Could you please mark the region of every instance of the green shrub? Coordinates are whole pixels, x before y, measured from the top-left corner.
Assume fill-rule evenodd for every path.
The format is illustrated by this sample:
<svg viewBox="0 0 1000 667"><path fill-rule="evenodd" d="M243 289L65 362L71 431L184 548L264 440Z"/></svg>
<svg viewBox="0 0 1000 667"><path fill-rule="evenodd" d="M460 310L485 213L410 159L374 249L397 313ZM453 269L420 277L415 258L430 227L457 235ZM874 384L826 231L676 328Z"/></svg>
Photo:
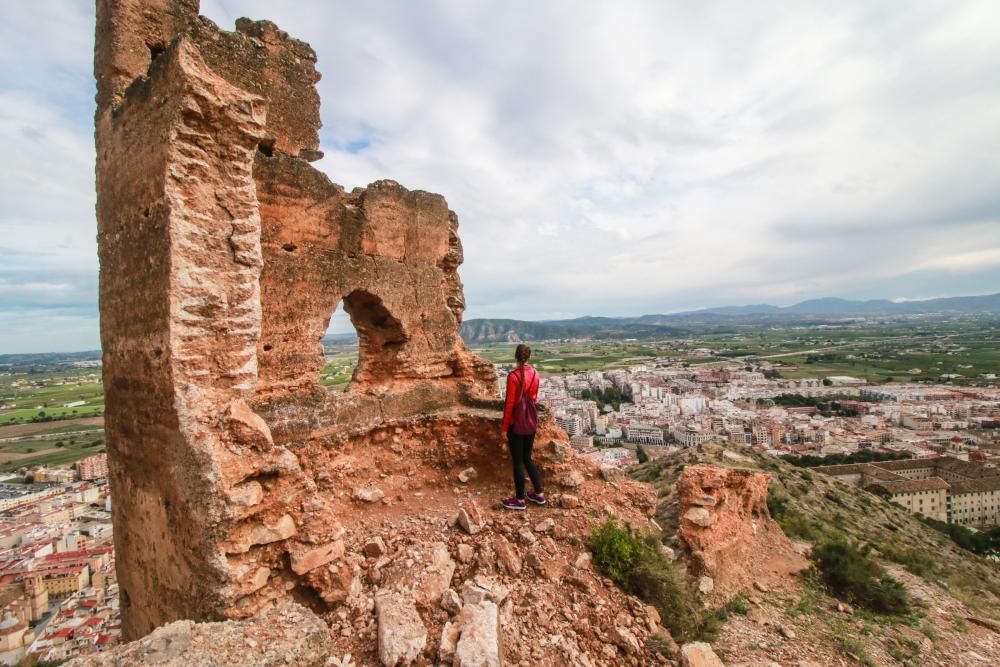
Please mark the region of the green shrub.
<svg viewBox="0 0 1000 667"><path fill-rule="evenodd" d="M708 639L712 633L711 622L694 590L687 584L684 572L674 563L667 560L660 551L658 541L652 536L641 542L635 565L629 573L627 590L656 608L663 624L677 641L684 642L699 639Z"/></svg>
<svg viewBox="0 0 1000 667"><path fill-rule="evenodd" d="M917 549L902 549L889 545L885 545L880 548L882 555L891 560L902 565L910 572L925 579L931 578L937 571L937 564L934 558L929 555L924 551Z"/></svg>
<svg viewBox="0 0 1000 667"><path fill-rule="evenodd" d="M836 597L878 613L891 614L906 614L909 610L909 600L901 584L887 574L869 554L868 549L861 549L843 539L836 539L824 542L814 547L810 556L821 579L831 593Z"/></svg>
<svg viewBox="0 0 1000 667"><path fill-rule="evenodd" d="M749 605L746 598L742 596L737 596L716 612L719 617L722 621L727 621L733 614L742 615L747 615L749 612Z"/></svg>
<svg viewBox="0 0 1000 667"><path fill-rule="evenodd" d="M781 487L772 485L769 491L767 502L769 512L773 518L777 520L786 514L789 509L788 504L789 499Z"/></svg>
<svg viewBox="0 0 1000 667"><path fill-rule="evenodd" d="M791 506L789 497L780 485L772 485L769 489L767 503L770 514L778 523L786 535L793 539L800 539L812 542L821 540L827 531L834 533L838 532L836 528L824 526L819 522L804 515L797 511Z"/></svg>
<svg viewBox="0 0 1000 667"><path fill-rule="evenodd" d="M658 631L652 634L647 637L646 644L647 648L651 651L667 657L673 659L676 645L672 638L666 632Z"/></svg>
<svg viewBox="0 0 1000 667"><path fill-rule="evenodd" d="M630 526L622 527L618 525L616 519L612 516L604 524L594 529L591 536L591 547L595 561L601 572L622 587L627 587L628 579L628 574L634 565L639 552L639 540L633 535Z"/></svg>
<svg viewBox="0 0 1000 667"><path fill-rule="evenodd" d="M600 571L627 591L653 606L660 615L662 624L678 642L712 638L718 629L718 621L714 615L705 612L699 599L687 581L683 570L665 557L655 536L649 535L642 538L633 532L629 526L620 526L614 518L609 519L591 532L591 545L595 563Z"/></svg>

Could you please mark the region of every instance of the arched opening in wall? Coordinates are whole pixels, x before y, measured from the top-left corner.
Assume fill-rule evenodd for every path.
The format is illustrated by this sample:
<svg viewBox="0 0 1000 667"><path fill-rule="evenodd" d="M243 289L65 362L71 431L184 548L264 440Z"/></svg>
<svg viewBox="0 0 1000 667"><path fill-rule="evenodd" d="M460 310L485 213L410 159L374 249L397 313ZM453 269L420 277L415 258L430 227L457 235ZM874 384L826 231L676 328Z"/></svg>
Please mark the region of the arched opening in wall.
<svg viewBox="0 0 1000 667"><path fill-rule="evenodd" d="M320 378L322 384L333 391L344 391L350 388L368 386L388 382L394 377L400 351L407 338L400 321L387 310L379 297L364 290L356 290L345 297L342 302L342 311L335 311L327 334L323 340L326 363ZM344 319L349 319L354 335L349 332Z"/></svg>

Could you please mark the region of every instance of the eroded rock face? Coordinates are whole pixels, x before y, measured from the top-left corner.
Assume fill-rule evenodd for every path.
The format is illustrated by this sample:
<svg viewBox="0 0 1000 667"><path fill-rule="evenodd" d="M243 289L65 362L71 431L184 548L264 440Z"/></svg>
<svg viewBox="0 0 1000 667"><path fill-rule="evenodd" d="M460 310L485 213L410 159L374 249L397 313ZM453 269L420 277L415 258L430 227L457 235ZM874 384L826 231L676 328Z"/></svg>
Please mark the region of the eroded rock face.
<svg viewBox="0 0 1000 667"><path fill-rule="evenodd" d="M727 599L751 588L755 582L784 582L793 573L805 568L809 564L796 551L777 523L770 516L767 505L769 473L701 465L685 467L678 483L678 497L680 520L679 536L694 572L700 576L699 586L702 593L714 597Z"/></svg>
<svg viewBox="0 0 1000 667"><path fill-rule="evenodd" d="M457 334L465 304L457 269L463 259L456 218L440 195L410 191L389 180L347 192L308 163L320 157L316 53L269 22L241 19L231 33L198 16L197 0L98 0L95 56L98 219L101 318L107 434L125 638L134 638L177 618L212 619L253 615L295 588L310 589L322 600L338 598L351 570L342 559L336 490L324 488L322 462L332 461L336 447L417 417L432 425L436 412L479 404L496 393L493 367L466 350ZM338 306L348 311L360 337L360 362L349 392L328 394L317 382L324 361L320 340Z"/></svg>

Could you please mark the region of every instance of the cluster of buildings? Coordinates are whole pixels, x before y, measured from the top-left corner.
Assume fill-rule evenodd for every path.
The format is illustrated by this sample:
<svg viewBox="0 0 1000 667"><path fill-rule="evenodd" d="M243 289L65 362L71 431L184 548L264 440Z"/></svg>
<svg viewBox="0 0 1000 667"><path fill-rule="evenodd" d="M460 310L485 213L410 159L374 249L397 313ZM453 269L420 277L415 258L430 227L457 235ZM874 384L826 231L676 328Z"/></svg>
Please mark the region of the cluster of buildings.
<svg viewBox="0 0 1000 667"><path fill-rule="evenodd" d="M0 658L0 664L15 665L30 661L56 664L73 657L99 651L119 641L121 634L117 585L114 566L113 538L106 470L106 456L99 455L77 464L77 469L37 468L31 471L32 483L25 483L25 477L9 476L0 480ZM103 470L103 477L93 475Z"/></svg>
<svg viewBox="0 0 1000 667"><path fill-rule="evenodd" d="M859 464L820 466L813 469L856 487L863 488L893 501L912 511L940 521L974 527L980 527L1000 525L1000 468L973 461L962 460L949 456L933 457Z"/></svg>
<svg viewBox="0 0 1000 667"><path fill-rule="evenodd" d="M798 379L784 379L769 370L734 365L727 367L684 367L663 362L620 369L543 377L538 399L553 411L556 421L570 434L573 447L602 463L627 466L636 462L640 451L653 458L677 448L696 446L707 441L728 441L761 449L775 455L845 455L868 450L943 462L925 475L883 468L869 469L865 487L880 475L890 495L920 511L921 499L927 515L971 525L1000 524L1000 486L988 488L1000 462L1000 389L993 387L965 387L920 383L868 384L864 379L846 376ZM587 397L615 385L628 400L617 406L599 405ZM836 410L821 411L815 403L836 401Z"/></svg>

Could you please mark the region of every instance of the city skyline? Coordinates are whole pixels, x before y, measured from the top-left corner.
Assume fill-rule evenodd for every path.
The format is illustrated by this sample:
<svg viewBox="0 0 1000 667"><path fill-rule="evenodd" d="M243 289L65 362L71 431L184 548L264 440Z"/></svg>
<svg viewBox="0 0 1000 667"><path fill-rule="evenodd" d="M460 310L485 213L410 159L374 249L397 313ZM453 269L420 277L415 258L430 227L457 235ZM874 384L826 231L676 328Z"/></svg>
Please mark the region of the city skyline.
<svg viewBox="0 0 1000 667"><path fill-rule="evenodd" d="M204 0L201 12L227 29L239 15L270 18L317 49L324 106L320 169L349 189L384 177L444 195L459 217L465 250L466 318L558 319L583 315L623 316L762 302L784 305L810 298L922 298L1000 292L1000 178L993 167L1000 140L1000 88L992 74L1000 65L1000 48L990 34L1000 9L988 2L877 4L728 6L634 3L622 8L557 3L499 8L467 3L435 3L417 9L398 4L265 3ZM0 170L5 206L0 218L0 353L97 348L97 273L93 170L93 4L85 0L4 6L0 134L9 150Z"/></svg>

